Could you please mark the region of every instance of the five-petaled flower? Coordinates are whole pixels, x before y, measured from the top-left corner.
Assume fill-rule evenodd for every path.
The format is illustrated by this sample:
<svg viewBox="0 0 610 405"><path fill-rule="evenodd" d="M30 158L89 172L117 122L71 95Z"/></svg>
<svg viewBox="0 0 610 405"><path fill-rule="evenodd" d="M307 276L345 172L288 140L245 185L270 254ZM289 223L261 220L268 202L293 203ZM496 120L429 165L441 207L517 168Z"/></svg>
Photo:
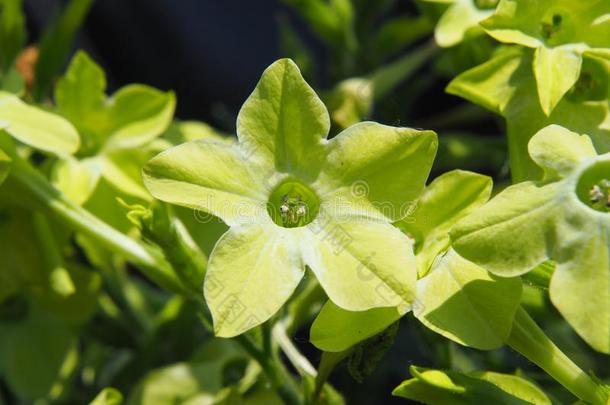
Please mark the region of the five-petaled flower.
<svg viewBox="0 0 610 405"><path fill-rule="evenodd" d="M584 55L609 60L610 54L606 48L610 47L610 3L606 0L558 1L552 0L501 0L494 14L481 22L481 26L493 37L501 42L520 45L535 49L532 66L536 82L541 107L548 117L562 98L575 84L579 78Z"/></svg>
<svg viewBox="0 0 610 405"><path fill-rule="evenodd" d="M297 67L291 60L283 59L274 63L266 70L257 86L240 111L237 122L238 141L232 145L204 140L192 141L164 151L149 162L143 171L146 186L155 197L164 201L208 212L223 219L231 227L217 243L211 255L204 285L204 294L213 316L216 335L234 336L269 319L289 298L309 267L331 300L343 309L356 310L411 304L417 275L411 243L392 223L408 214L411 206L405 202L414 202L423 189L436 151L437 139L433 132L391 127L369 122L354 125L327 141L330 124L328 112L316 94L303 79ZM355 193L351 186L356 182L367 185L366 193Z"/></svg>
<svg viewBox="0 0 610 405"><path fill-rule="evenodd" d="M564 317L591 346L600 351L610 354L610 213L607 186L610 180L610 153L597 155L589 136L577 134L557 125L551 125L538 132L529 142L529 151L532 158L544 171L545 176L542 182L523 182L510 186L482 207L474 211L451 230L453 246L459 254L497 275L510 277L524 274L551 258L556 264L556 269L551 279L549 290L551 300Z"/></svg>

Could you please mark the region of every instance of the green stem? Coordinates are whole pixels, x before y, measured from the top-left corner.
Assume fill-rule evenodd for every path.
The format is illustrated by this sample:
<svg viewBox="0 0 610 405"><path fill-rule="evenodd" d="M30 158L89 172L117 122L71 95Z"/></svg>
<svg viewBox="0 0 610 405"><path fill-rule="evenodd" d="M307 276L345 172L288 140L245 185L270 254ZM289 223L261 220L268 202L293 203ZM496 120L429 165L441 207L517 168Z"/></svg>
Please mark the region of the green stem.
<svg viewBox="0 0 610 405"><path fill-rule="evenodd" d="M323 352L322 357L320 363L318 367L318 373L315 380L315 386L313 396L314 401L318 401L325 384L335 367L352 352L352 349L348 349L348 350L340 352Z"/></svg>
<svg viewBox="0 0 610 405"><path fill-rule="evenodd" d="M554 344L523 308L519 308L516 314L511 334L507 342L509 346L540 367L572 393L580 399L594 405L605 405L608 397L603 387L598 384L586 373L581 369Z"/></svg>
<svg viewBox="0 0 610 405"><path fill-rule="evenodd" d="M274 326L272 332L273 337L296 370L303 376L308 375L315 377L317 374L316 370L309 361L294 345L287 333L287 329L284 321L279 321Z"/></svg>
<svg viewBox="0 0 610 405"><path fill-rule="evenodd" d="M234 338L248 354L257 361L274 389L286 405L301 405L303 401L294 382L293 378L278 357L272 355L268 357L263 350L259 349L247 334L243 334Z"/></svg>
<svg viewBox="0 0 610 405"><path fill-rule="evenodd" d="M520 128L512 128L510 121L507 121L507 134L509 161L512 181L516 183L528 180L538 180L542 173L541 169L534 163L529 154L528 145L531 135Z"/></svg>

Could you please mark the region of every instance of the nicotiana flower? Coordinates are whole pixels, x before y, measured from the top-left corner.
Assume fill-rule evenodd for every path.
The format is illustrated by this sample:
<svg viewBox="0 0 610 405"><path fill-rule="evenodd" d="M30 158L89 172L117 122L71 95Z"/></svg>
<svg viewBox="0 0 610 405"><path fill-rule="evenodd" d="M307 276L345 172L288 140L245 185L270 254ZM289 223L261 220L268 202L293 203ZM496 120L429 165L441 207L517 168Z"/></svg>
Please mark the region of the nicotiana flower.
<svg viewBox="0 0 610 405"><path fill-rule="evenodd" d="M518 44L535 49L533 64L541 106L545 113L549 115L568 90L575 84L579 77L582 63L583 54L602 56L608 56L604 48L610 47L610 3L606 0L584 0L580 1L560 0L501 0L494 15L480 23L491 36L502 42Z"/></svg>
<svg viewBox="0 0 610 405"><path fill-rule="evenodd" d="M566 319L591 346L600 351L610 354L610 153L597 155L589 136L577 134L557 125L551 125L538 132L529 143L530 156L544 170L545 176L541 183L525 182L510 186L481 208L477 209L452 229L453 246L458 253L493 273L502 276L515 276L523 274L551 258L557 265L550 283L550 299Z"/></svg>
<svg viewBox="0 0 610 405"><path fill-rule="evenodd" d="M423 0L432 3L439 3L448 4L448 8L443 14L437 24L435 31L435 40L438 45L442 47L450 47L459 44L464 38L467 32L471 30L477 30L483 32L479 26L479 22L490 16L493 12L499 0Z"/></svg>
<svg viewBox="0 0 610 405"><path fill-rule="evenodd" d="M204 285L204 294L213 316L216 335L234 336L269 319L289 298L305 273L305 265L311 269L331 300L344 309L357 310L409 304L413 298L417 274L411 241L391 223L409 214L414 200L422 191L436 151L437 139L434 132L391 127L369 122L353 125L332 139L326 140L330 125L328 112L316 94L303 79L297 67L291 60L283 59L272 64L264 73L255 90L242 107L237 120L238 143L232 145L203 140L188 142L163 152L151 160L143 170L145 185L156 198L216 215L231 227L217 243L211 255Z"/></svg>

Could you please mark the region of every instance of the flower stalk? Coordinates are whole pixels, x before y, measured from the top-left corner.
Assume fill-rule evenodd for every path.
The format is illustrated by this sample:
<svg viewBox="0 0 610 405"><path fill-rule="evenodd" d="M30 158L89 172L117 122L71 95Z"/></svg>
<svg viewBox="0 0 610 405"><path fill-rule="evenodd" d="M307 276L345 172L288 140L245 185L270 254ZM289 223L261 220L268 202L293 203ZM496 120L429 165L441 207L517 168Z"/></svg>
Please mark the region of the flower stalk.
<svg viewBox="0 0 610 405"><path fill-rule="evenodd" d="M507 342L509 346L540 367L558 382L580 399L594 405L603 405L607 403L608 395L604 387L595 382L593 378L581 369L556 346L523 308L519 308L516 314L512 331Z"/></svg>

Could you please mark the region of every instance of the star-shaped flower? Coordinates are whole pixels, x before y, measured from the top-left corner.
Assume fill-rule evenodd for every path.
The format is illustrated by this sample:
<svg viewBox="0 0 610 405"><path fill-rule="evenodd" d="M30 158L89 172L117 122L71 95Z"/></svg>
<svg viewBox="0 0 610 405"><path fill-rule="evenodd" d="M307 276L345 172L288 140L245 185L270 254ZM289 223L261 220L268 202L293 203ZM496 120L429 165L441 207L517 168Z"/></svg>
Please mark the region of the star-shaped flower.
<svg viewBox="0 0 610 405"><path fill-rule="evenodd" d="M489 202L458 223L451 233L455 250L463 256L491 272L501 276L515 276L523 274L550 259L556 261L556 269L550 284L550 298L564 317L591 346L600 351L610 354L610 153L597 155L589 136L577 134L557 125L551 125L538 132L529 143L530 156L544 170L545 179L543 183L525 182L508 187Z"/></svg>
<svg viewBox="0 0 610 405"><path fill-rule="evenodd" d="M533 65L541 106L546 115L550 115L557 104L579 78L583 54L603 56L607 53L603 48L610 48L610 3L606 0L585 0L581 1L557 0L501 0L494 15L480 23L491 36L502 42L518 44L535 49Z"/></svg>
<svg viewBox="0 0 610 405"><path fill-rule="evenodd" d="M412 302L417 274L411 241L391 223L409 214L414 201L422 191L436 151L437 140L434 132L391 127L369 122L353 125L332 139L326 140L330 125L328 112L316 94L303 79L297 67L291 60L283 59L274 63L266 70L257 86L240 111L237 122L238 143L231 145L204 140L188 142L163 152L151 160L143 170L145 185L156 198L216 215L231 227L217 243L211 255L203 292L213 316L216 334L220 336L234 336L269 319L289 298L305 273L305 265L311 269L331 300L344 309L358 310L399 305Z"/></svg>

